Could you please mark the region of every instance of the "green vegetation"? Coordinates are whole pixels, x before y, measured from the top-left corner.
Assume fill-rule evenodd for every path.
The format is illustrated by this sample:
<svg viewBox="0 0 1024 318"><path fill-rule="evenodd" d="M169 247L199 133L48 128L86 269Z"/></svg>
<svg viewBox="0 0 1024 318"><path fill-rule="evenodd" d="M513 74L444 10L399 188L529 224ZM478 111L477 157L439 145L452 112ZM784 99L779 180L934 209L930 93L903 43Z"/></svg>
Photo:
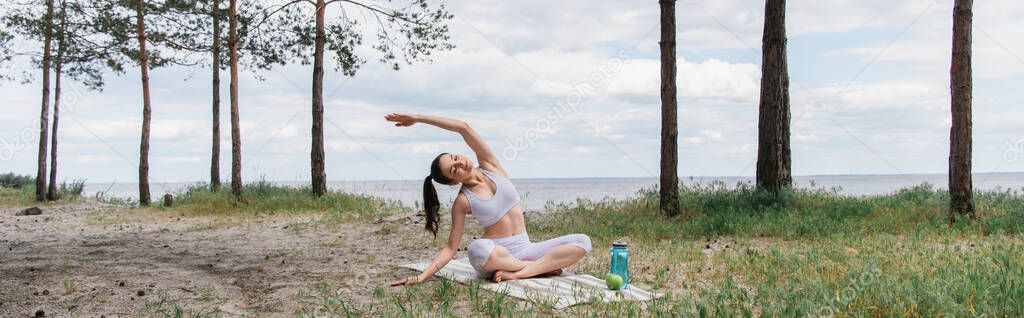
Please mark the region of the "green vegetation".
<svg viewBox="0 0 1024 318"><path fill-rule="evenodd" d="M501 293L494 293L482 288L479 283L464 285L448 280L436 279L427 284L405 286L400 289L387 289L383 287L376 287L372 292L374 304L365 307L352 304L340 296L339 289L325 284L319 284L314 292L302 292L298 295L303 299L301 307L293 314L297 317L453 317L466 316L461 313L471 312L473 317L532 317L540 315L544 316L557 314L552 305L540 302L534 303L524 303ZM627 303L635 314L640 310L640 303Z"/></svg>
<svg viewBox="0 0 1024 318"><path fill-rule="evenodd" d="M948 224L947 194L926 184L879 196L851 197L820 189L788 189L775 198L744 183L734 187L716 184L680 187L680 216L666 219L657 208L657 190L643 190L632 200L579 201L573 204L548 204L548 214L527 213L528 230L535 241L572 233L585 233L593 239L593 252L568 270L603 277L608 271L610 243L623 238L629 239L631 282L666 295L652 302L593 303L555 311L551 302L518 300L482 289L477 283L468 286L437 278L423 284L396 288L378 286L366 299L346 299L342 288L323 284L298 295L300 307L293 313L297 316L420 317L488 316L493 317L578 316L914 316L975 316L1014 317L1024 315L1024 194L1015 190L977 192L974 200L982 219ZM395 202L335 191L316 199L309 187L289 187L261 181L246 185L244 201L237 201L226 188L213 193L206 185L192 187L177 196L174 208L151 208L189 215L234 216L323 214L328 220L370 222L405 209ZM207 309L184 309L173 302L163 301L146 306L151 314L174 317L215 315ZM31 186L2 190L0 198L32 199ZM302 231L320 220L289 222L291 230ZM65 292L73 293L78 284L65 280ZM196 225L197 229L218 226L209 222Z"/></svg>
<svg viewBox="0 0 1024 318"><path fill-rule="evenodd" d="M222 187L216 191L211 191L208 185L203 184L189 187L182 193L175 196L173 207L167 209L189 215L250 216L274 214L297 214L320 213L336 221L363 220L374 220L405 209L397 202L361 195L335 191L330 191L319 197L315 197L310 186L296 187L276 184L263 180L244 185L243 191L245 195L241 201L234 198L229 188Z"/></svg>
<svg viewBox="0 0 1024 318"><path fill-rule="evenodd" d="M33 185L35 181L34 177L27 175L17 175L13 173L6 173L4 174L0 174L0 187L5 188L17 188L24 187L29 185Z"/></svg>
<svg viewBox="0 0 1024 318"><path fill-rule="evenodd" d="M901 190L889 195L860 197L838 195L834 192L818 189L794 189L781 192L777 199L744 183L730 189L720 182L707 185L685 186L680 189L680 216L670 222L649 213L656 213L658 198L657 190L642 190L638 199L629 201L581 202L575 205L556 205L547 208L585 218L561 217L537 225L537 230L552 231L564 226L586 231L612 231L609 236L622 235L637 239L651 240L661 238L684 239L701 239L719 236L754 237L766 237L790 240L844 237L859 237L882 234L901 235L932 234L967 235L1016 234L1024 230L1024 195L1016 191L976 192L976 204L984 214L979 222L957 222L952 229L948 224L946 191L938 191L926 184ZM569 222L578 220L591 221L584 224ZM604 232L590 235L604 236Z"/></svg>
<svg viewBox="0 0 1024 318"><path fill-rule="evenodd" d="M29 205L36 201L34 199L34 186L30 187L12 188L0 187L0 205L9 206Z"/></svg>
<svg viewBox="0 0 1024 318"><path fill-rule="evenodd" d="M0 174L0 204L7 206L12 205L24 205L34 203L34 183L35 177L18 175L10 173Z"/></svg>
<svg viewBox="0 0 1024 318"><path fill-rule="evenodd" d="M35 177L26 175L17 175L10 172L5 174L0 174L0 205L27 205L40 204L41 202L35 201ZM67 181L62 182L58 188L58 198L71 201L80 199L84 189L85 179L75 179L69 182Z"/></svg>
<svg viewBox="0 0 1024 318"><path fill-rule="evenodd" d="M79 285L78 283L65 275L65 276L62 281L62 284L64 288L66 294L70 295L78 291Z"/></svg>
<svg viewBox="0 0 1024 318"><path fill-rule="evenodd" d="M199 308L191 308L179 304L180 299L173 297L165 291L161 291L157 293L157 299L152 301L146 301L145 306L136 312L138 317L188 318L213 317L225 316L221 311L214 306L223 303L214 295L212 290L209 289L199 298L207 300L217 300L210 305Z"/></svg>
<svg viewBox="0 0 1024 318"><path fill-rule="evenodd" d="M493 317L550 315L561 316L891 316L1024 316L1024 195L1017 191L979 192L974 198L983 218L973 222L959 221L952 227L947 224L947 193L923 185L880 196L850 197L823 190L788 190L777 199L744 184L731 189L719 183L697 186L685 186L680 189L680 216L668 220L657 210L658 191L642 190L638 199L619 201L609 200L549 206L555 214L529 217L528 229L533 239L545 239L569 233L586 233L592 237L595 250L571 270L602 277L607 273L610 243L626 236L630 241L631 283L641 284L667 296L649 303L627 302L586 304L555 312L549 304L516 301L501 295L438 279L397 290L377 289L373 304L357 305L337 297L329 287L321 287L315 304L299 310L302 315L371 316L458 316L467 311Z"/></svg>
<svg viewBox="0 0 1024 318"><path fill-rule="evenodd" d="M58 194L59 198L80 198L84 190L85 183L85 179L74 179L69 183L66 181L61 182L58 188Z"/></svg>

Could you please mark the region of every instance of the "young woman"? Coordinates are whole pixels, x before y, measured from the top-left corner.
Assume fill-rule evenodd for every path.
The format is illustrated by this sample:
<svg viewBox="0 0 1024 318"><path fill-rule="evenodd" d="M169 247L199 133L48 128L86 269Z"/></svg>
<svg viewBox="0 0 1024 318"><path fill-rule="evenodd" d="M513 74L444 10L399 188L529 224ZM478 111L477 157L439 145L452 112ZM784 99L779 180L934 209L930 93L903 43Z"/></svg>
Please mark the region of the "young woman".
<svg viewBox="0 0 1024 318"><path fill-rule="evenodd" d="M458 120L424 115L388 114L384 118L399 127L407 127L417 123L427 124L460 134L476 156L479 166L475 166L472 160L465 155L442 153L433 159L423 187L426 228L436 238L439 221L439 203L433 182L448 185L461 185L460 191L452 205L451 214L452 225L447 244L435 257L429 267L418 276L412 276L394 281L391 285L413 284L427 280L454 258L459 248L467 216L473 216L484 229L483 237L473 241L466 250L471 264L480 277L489 277L496 282L548 274L559 275L562 269L575 263L591 250L591 239L583 234L571 234L541 242L533 243L527 234L519 195L495 156L480 136L466 123Z"/></svg>

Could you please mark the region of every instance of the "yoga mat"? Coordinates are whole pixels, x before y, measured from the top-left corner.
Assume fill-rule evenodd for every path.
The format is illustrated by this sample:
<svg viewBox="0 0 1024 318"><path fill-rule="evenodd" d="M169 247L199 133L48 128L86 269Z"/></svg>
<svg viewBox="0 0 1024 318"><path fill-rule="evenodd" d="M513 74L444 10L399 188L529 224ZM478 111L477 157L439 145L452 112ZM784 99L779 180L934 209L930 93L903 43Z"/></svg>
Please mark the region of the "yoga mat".
<svg viewBox="0 0 1024 318"><path fill-rule="evenodd" d="M538 303L552 304L555 309L562 309L582 303L621 301L645 301L655 299L663 295L646 291L631 284L627 290L609 290L604 280L588 275L579 275L566 272L559 276L540 277L507 281L496 283L478 277L475 271L469 263L468 258L460 258L451 261L433 276L453 280L467 285L479 280L481 288L492 291L506 294L515 298L532 301ZM399 267L423 272L429 265L430 261L400 265Z"/></svg>

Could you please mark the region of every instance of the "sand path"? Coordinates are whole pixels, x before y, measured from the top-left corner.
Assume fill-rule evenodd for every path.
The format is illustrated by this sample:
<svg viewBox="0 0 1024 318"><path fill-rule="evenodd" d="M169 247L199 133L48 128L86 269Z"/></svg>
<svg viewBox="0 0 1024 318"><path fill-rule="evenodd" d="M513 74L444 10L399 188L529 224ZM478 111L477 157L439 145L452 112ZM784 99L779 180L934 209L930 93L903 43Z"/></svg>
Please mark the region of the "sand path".
<svg viewBox="0 0 1024 318"><path fill-rule="evenodd" d="M320 282L336 287L342 298L354 303L371 302L372 289L409 272L394 269L392 265L430 258L436 251L413 214L406 213L374 222L348 224L322 221L317 215L251 217L245 218L185 217L162 211L135 210L87 201L42 206L44 214L35 216L15 216L23 207L0 207L0 317L31 316L40 311L48 317L97 317L136 316L178 306L205 313L219 312L221 316L291 316L304 299L302 292L312 292Z"/></svg>

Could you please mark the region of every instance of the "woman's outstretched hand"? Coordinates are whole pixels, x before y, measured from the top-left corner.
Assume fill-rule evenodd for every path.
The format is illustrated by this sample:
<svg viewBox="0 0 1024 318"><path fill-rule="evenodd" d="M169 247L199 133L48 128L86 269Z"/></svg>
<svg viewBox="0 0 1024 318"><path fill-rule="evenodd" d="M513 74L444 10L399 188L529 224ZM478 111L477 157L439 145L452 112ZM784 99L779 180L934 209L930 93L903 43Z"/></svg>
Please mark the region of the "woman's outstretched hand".
<svg viewBox="0 0 1024 318"><path fill-rule="evenodd" d="M395 127L407 127L412 125L417 122L415 115L400 114L396 113L392 113L385 116L386 121L395 122Z"/></svg>
<svg viewBox="0 0 1024 318"><path fill-rule="evenodd" d="M419 280L417 276L409 276L411 277L406 277L395 281L391 283L390 282L390 286L409 285L411 285L419 283Z"/></svg>

